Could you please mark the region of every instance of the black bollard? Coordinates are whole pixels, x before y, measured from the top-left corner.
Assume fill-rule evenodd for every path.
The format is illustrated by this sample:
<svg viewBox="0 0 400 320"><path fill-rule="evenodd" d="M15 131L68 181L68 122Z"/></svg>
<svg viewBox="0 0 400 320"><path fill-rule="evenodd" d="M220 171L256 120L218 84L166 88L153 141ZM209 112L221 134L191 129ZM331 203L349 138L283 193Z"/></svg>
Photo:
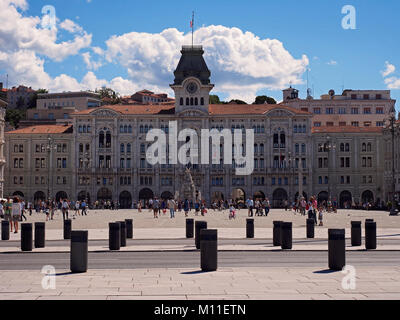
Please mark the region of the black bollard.
<svg viewBox="0 0 400 320"><path fill-rule="evenodd" d="M361 221L352 221L351 224L351 245L354 246L361 246L362 244L362 234Z"/></svg>
<svg viewBox="0 0 400 320"><path fill-rule="evenodd" d="M308 220L307 218L307 238L309 239L313 239L315 236L315 220L313 218L309 218Z"/></svg>
<svg viewBox="0 0 400 320"><path fill-rule="evenodd" d="M126 225L125 221L118 222L120 223L120 247L126 247Z"/></svg>
<svg viewBox="0 0 400 320"><path fill-rule="evenodd" d="M283 250L287 250L292 249L292 222L282 222L281 225L281 247Z"/></svg>
<svg viewBox="0 0 400 320"><path fill-rule="evenodd" d="M249 239L253 239L254 237L254 219L247 219L246 222L247 220L246 227L246 237Z"/></svg>
<svg viewBox="0 0 400 320"><path fill-rule="evenodd" d="M30 223L24 223L22 224L21 225L21 250L24 251L32 251L33 243L33 235L32 224Z"/></svg>
<svg viewBox="0 0 400 320"><path fill-rule="evenodd" d="M365 226L365 240L366 250L373 250L377 249L377 226L376 222L366 221Z"/></svg>
<svg viewBox="0 0 400 320"><path fill-rule="evenodd" d="M72 221L70 220L64 220L64 239L66 240L71 239L72 223Z"/></svg>
<svg viewBox="0 0 400 320"><path fill-rule="evenodd" d="M329 265L329 269L334 270L342 270L346 263L346 258L345 229L328 229L328 247Z"/></svg>
<svg viewBox="0 0 400 320"><path fill-rule="evenodd" d="M207 229L207 222L203 221L196 221L195 224L195 244L197 249L200 249L200 230L205 229Z"/></svg>
<svg viewBox="0 0 400 320"><path fill-rule="evenodd" d="M6 241L10 239L10 222L8 221L2 221L1 224L1 239L4 241Z"/></svg>
<svg viewBox="0 0 400 320"><path fill-rule="evenodd" d="M273 224L273 246L281 246L281 227L282 221L274 221Z"/></svg>
<svg viewBox="0 0 400 320"><path fill-rule="evenodd" d="M190 239L194 237L194 219L186 219L186 238Z"/></svg>
<svg viewBox="0 0 400 320"><path fill-rule="evenodd" d="M217 235L217 230L201 229L200 234L200 238L201 260L201 270L204 272L217 271L218 244Z"/></svg>
<svg viewBox="0 0 400 320"><path fill-rule="evenodd" d="M109 223L109 249L112 250L120 250L121 244L120 225L121 224L117 222L115 223Z"/></svg>
<svg viewBox="0 0 400 320"><path fill-rule="evenodd" d="M45 223L43 222L36 222L35 225L35 233L34 242L35 248L45 248Z"/></svg>
<svg viewBox="0 0 400 320"><path fill-rule="evenodd" d="M70 258L70 269L72 273L82 273L87 272L88 266L88 231L72 231L71 234Z"/></svg>
<svg viewBox="0 0 400 320"><path fill-rule="evenodd" d="M127 219L125 220L126 224L126 238L129 239L133 239L133 220L131 219Z"/></svg>
<svg viewBox="0 0 400 320"><path fill-rule="evenodd" d="M374 219L367 219L364 221L369 222L374 222Z"/></svg>

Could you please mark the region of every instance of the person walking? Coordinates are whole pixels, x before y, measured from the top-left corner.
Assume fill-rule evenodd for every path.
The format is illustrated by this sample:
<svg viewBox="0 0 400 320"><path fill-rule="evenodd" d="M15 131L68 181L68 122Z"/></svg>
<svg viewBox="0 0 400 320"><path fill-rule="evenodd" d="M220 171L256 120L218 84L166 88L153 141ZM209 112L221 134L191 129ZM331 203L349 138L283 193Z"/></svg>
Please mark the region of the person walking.
<svg viewBox="0 0 400 320"><path fill-rule="evenodd" d="M83 200L81 204L81 213L82 217L83 215L87 216L87 204L85 200Z"/></svg>
<svg viewBox="0 0 400 320"><path fill-rule="evenodd" d="M64 199L62 203L62 208L63 220L68 220L68 210L69 208L67 200L68 199Z"/></svg>
<svg viewBox="0 0 400 320"><path fill-rule="evenodd" d="M79 216L80 204L79 200L78 202L77 200L75 203L75 211L74 216Z"/></svg>
<svg viewBox="0 0 400 320"><path fill-rule="evenodd" d="M160 206L158 199L156 198L153 203L153 210L154 218L157 218L158 219L159 208Z"/></svg>
<svg viewBox="0 0 400 320"><path fill-rule="evenodd" d="M174 199L169 199L168 202L168 207L170 211L170 215L171 219L175 218L175 210L176 204Z"/></svg>
<svg viewBox="0 0 400 320"><path fill-rule="evenodd" d="M21 207L21 220L20 220L21 222L23 218L26 222L27 220L27 219L24 213L25 213L25 203L23 200L21 203L20 201Z"/></svg>
<svg viewBox="0 0 400 320"><path fill-rule="evenodd" d="M4 205L4 216L6 221L9 221L10 225L10 231L13 232L13 227L12 210L12 201L11 199L7 197L6 201Z"/></svg>
<svg viewBox="0 0 400 320"><path fill-rule="evenodd" d="M19 224L18 224L21 218L22 214L22 206L18 197L14 197L13 200L13 202L11 208L11 212L12 220L14 227L14 233L17 234L18 232ZM11 229L12 231L12 226Z"/></svg>
<svg viewBox="0 0 400 320"><path fill-rule="evenodd" d="M189 199L185 199L184 203L184 207L185 217L188 217L188 214L190 210L190 204L188 200Z"/></svg>

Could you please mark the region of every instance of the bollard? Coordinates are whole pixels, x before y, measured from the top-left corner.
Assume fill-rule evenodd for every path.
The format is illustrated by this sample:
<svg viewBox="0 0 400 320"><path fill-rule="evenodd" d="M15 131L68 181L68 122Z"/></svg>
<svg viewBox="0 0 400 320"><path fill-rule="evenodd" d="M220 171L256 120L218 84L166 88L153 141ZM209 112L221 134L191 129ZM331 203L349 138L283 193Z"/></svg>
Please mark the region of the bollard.
<svg viewBox="0 0 400 320"><path fill-rule="evenodd" d="M253 239L254 237L254 219L247 219L246 222L247 220L246 227L246 237L249 239Z"/></svg>
<svg viewBox="0 0 400 320"><path fill-rule="evenodd" d="M64 239L66 240L71 239L72 223L73 222L69 219L70 220L64 220Z"/></svg>
<svg viewBox="0 0 400 320"><path fill-rule="evenodd" d="M45 223L43 222L36 222L35 225L35 233L34 242L35 248L45 248Z"/></svg>
<svg viewBox="0 0 400 320"><path fill-rule="evenodd" d="M374 219L367 219L364 221L369 222L374 222Z"/></svg>
<svg viewBox="0 0 400 320"><path fill-rule="evenodd" d="M194 237L194 219L186 219L186 238L188 238L189 239Z"/></svg>
<svg viewBox="0 0 400 320"><path fill-rule="evenodd" d="M315 220L313 218L309 218L308 220L307 218L307 238L309 239L313 239L315 236Z"/></svg>
<svg viewBox="0 0 400 320"><path fill-rule="evenodd" d="M274 221L273 224L273 246L281 246L281 227L282 221Z"/></svg>
<svg viewBox="0 0 400 320"><path fill-rule="evenodd" d="M129 239L133 239L133 219L127 219L125 220L126 224L126 238Z"/></svg>
<svg viewBox="0 0 400 320"><path fill-rule="evenodd" d="M72 231L71 234L70 257L70 269L72 273L82 273L87 272L88 266L88 231Z"/></svg>
<svg viewBox="0 0 400 320"><path fill-rule="evenodd" d="M8 221L2 221L1 224L1 239L4 241L6 241L10 239L10 222Z"/></svg>
<svg viewBox="0 0 400 320"><path fill-rule="evenodd" d="M200 249L200 230L205 229L207 229L207 222L203 221L196 221L195 224L195 244L197 249Z"/></svg>
<svg viewBox="0 0 400 320"><path fill-rule="evenodd" d="M352 221L351 224L351 245L354 246L361 246L362 244L362 234L361 221Z"/></svg>
<svg viewBox="0 0 400 320"><path fill-rule="evenodd" d="M118 222L120 223L120 247L126 247L126 225L125 221Z"/></svg>
<svg viewBox="0 0 400 320"><path fill-rule="evenodd" d="M292 249L292 222L282 222L281 225L281 248L284 250Z"/></svg>
<svg viewBox="0 0 400 320"><path fill-rule="evenodd" d="M32 251L33 242L32 225L31 223L25 223L21 224L21 250L24 251Z"/></svg>
<svg viewBox="0 0 400 320"><path fill-rule="evenodd" d="M365 240L366 250L373 250L377 249L377 226L376 222L367 221L365 224Z"/></svg>
<svg viewBox="0 0 400 320"><path fill-rule="evenodd" d="M117 222L115 223L109 223L109 250L120 250L121 244L120 225L121 224Z"/></svg>
<svg viewBox="0 0 400 320"><path fill-rule="evenodd" d="M200 229L200 238L201 260L201 270L204 272L217 271L218 244L217 235L217 230L205 229Z"/></svg>
<svg viewBox="0 0 400 320"><path fill-rule="evenodd" d="M346 263L345 230L346 229L328 229L328 247L329 265L329 269L334 270L342 270Z"/></svg>

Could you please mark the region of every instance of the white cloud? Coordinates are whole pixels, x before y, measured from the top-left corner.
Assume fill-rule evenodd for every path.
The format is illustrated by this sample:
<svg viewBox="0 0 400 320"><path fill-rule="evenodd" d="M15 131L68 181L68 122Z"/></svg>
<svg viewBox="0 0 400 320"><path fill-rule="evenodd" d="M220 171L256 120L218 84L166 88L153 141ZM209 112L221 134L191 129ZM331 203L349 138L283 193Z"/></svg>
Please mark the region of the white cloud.
<svg viewBox="0 0 400 320"><path fill-rule="evenodd" d="M330 61L326 63L329 65L337 65L338 64L337 61L333 60Z"/></svg>
<svg viewBox="0 0 400 320"><path fill-rule="evenodd" d="M383 71L381 71L382 76L385 77L386 77L391 74L395 72L396 69L394 65L389 63L387 60L385 63L385 70Z"/></svg>
<svg viewBox="0 0 400 320"><path fill-rule="evenodd" d="M400 89L400 78L394 77L389 77L391 78L386 78L384 81L387 86L388 89L394 89L392 90Z"/></svg>
<svg viewBox="0 0 400 320"><path fill-rule="evenodd" d="M301 77L309 63L307 56L303 55L300 59L295 59L284 47L280 40L262 39L249 32L244 32L240 29L213 25L206 27L202 27L194 32L195 42L203 45L205 52L205 59L212 74L212 80L216 85L215 91L222 92L228 91L229 98L241 98L251 102L259 89L282 89L290 83L295 84L302 83ZM139 83L167 88L167 84L171 83L173 79L173 73L179 60L181 45L191 43L191 34L185 34L172 27L156 34L134 32L112 37L106 41L105 57L110 62L116 62L125 67L131 80Z"/></svg>
<svg viewBox="0 0 400 320"><path fill-rule="evenodd" d="M69 19L67 19L65 20L59 24L60 28L61 28L71 33L82 33L84 32L83 28L71 20Z"/></svg>
<svg viewBox="0 0 400 320"><path fill-rule="evenodd" d="M102 66L102 62L98 61L98 62L92 60L92 58L90 52L86 52L82 54L83 59L86 65L87 69L92 70L96 70Z"/></svg>

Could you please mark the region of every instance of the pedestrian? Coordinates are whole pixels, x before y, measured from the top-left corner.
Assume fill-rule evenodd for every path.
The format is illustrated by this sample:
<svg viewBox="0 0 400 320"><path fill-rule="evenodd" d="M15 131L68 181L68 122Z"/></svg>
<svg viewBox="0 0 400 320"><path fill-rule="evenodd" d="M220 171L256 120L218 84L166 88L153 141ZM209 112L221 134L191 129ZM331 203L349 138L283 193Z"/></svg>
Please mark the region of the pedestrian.
<svg viewBox="0 0 400 320"><path fill-rule="evenodd" d="M77 201L75 203L75 216L79 216L80 203L81 202Z"/></svg>
<svg viewBox="0 0 400 320"><path fill-rule="evenodd" d="M319 208L319 222L320 220L319 226L323 226L323 208L321 205Z"/></svg>
<svg viewBox="0 0 400 320"><path fill-rule="evenodd" d="M83 215L87 216L87 204L85 200L83 200L81 204L81 213L82 217Z"/></svg>
<svg viewBox="0 0 400 320"><path fill-rule="evenodd" d="M26 222L27 220L27 219L24 213L25 213L25 203L23 200L21 203L20 201L21 207L21 220L20 220L21 222L23 218Z"/></svg>
<svg viewBox="0 0 400 320"><path fill-rule="evenodd" d="M20 201L18 197L14 197L13 200L11 208L11 212L12 220L14 227L14 233L17 234L19 225L18 222L20 221L22 214L22 207ZM12 231L12 226L11 229Z"/></svg>
<svg viewBox="0 0 400 320"><path fill-rule="evenodd" d="M169 199L168 202L168 207L170 211L170 215L171 219L175 218L175 210L176 204L174 199Z"/></svg>
<svg viewBox="0 0 400 320"><path fill-rule="evenodd" d="M63 220L68 220L68 204L67 199L64 199L62 203L62 208Z"/></svg>
<svg viewBox="0 0 400 320"><path fill-rule="evenodd" d="M160 205L158 199L156 198L153 203L153 210L154 218L157 218L158 220L159 207Z"/></svg>
<svg viewBox="0 0 400 320"><path fill-rule="evenodd" d="M49 211L50 207L49 209L50 202L46 202L45 201L43 210L46 216L46 221L49 221L50 217L50 209Z"/></svg>
<svg viewBox="0 0 400 320"><path fill-rule="evenodd" d="M185 217L188 217L188 214L190 210L190 204L188 200L189 199L185 199L184 203L184 207Z"/></svg>

